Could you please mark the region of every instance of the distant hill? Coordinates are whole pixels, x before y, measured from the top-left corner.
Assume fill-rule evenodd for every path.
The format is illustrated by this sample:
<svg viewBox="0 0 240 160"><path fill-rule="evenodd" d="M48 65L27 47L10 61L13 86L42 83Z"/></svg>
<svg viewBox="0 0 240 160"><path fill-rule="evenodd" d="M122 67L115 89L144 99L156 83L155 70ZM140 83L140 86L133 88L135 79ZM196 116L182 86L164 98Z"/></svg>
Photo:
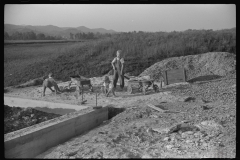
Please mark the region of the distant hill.
<svg viewBox="0 0 240 160"><path fill-rule="evenodd" d="M103 33L114 33L117 31L111 30L107 30L103 28L90 29L84 26L77 27L78 30L82 30L81 31L86 33L89 32L98 33L96 32Z"/></svg>
<svg viewBox="0 0 240 160"><path fill-rule="evenodd" d="M104 34L104 33L108 33L112 34L113 33L117 33L116 31L112 30L108 30L103 28L99 28L91 29L84 26L80 26L75 28L73 27L58 27L53 25L41 26L22 25L4 24L4 32L6 32L10 35L17 31L20 32L30 32L32 31L36 33L42 33L46 35L57 36L69 36L70 33L76 34L77 33L83 32L84 33L90 33L88 32L96 33L98 32Z"/></svg>

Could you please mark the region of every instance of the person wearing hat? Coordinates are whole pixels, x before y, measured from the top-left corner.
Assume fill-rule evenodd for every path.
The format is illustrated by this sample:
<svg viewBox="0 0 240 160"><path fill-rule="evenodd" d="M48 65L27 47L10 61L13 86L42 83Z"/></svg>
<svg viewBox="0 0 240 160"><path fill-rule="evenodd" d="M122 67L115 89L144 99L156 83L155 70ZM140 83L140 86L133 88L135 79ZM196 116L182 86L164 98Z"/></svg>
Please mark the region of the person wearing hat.
<svg viewBox="0 0 240 160"><path fill-rule="evenodd" d="M52 75L54 74L50 73L49 72L48 78L43 81L43 94L41 95L45 96L45 92L46 88L49 88L53 93L54 91L51 87L54 87L55 90L55 95L57 93L61 93L61 92L56 82L53 78Z"/></svg>

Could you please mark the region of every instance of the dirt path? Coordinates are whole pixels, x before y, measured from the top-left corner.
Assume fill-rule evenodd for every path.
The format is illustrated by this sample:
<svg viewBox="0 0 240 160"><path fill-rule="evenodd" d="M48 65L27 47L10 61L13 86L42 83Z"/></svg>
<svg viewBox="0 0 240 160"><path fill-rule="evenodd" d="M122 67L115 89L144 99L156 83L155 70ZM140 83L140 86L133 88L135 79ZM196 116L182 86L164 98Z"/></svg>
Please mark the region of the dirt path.
<svg viewBox="0 0 240 160"><path fill-rule="evenodd" d="M91 80L93 85L94 93L88 91L88 87L84 85L84 89L83 100L87 100L86 104L84 105L91 106L95 106L96 104L96 91L98 94L97 101L97 105L101 105L103 106L107 105L112 104L119 106L128 105L126 104L131 104L136 101L145 101L149 99L153 99L151 98L156 96L163 99L166 97L169 97L166 99L171 99L169 94L170 90L166 89L162 90L157 96L151 88L147 93L147 95L143 95L143 93L138 91L135 87L134 91L134 95L127 92L127 87L125 87L124 88L121 92L118 85L117 88L116 93L117 97L113 97L111 93L109 97L107 97L101 93L100 88L100 84L102 81L103 77L98 77L100 78L92 78ZM39 100L53 102L64 103L69 104L80 105L82 100L82 94L81 96L77 98L75 93L76 87L75 85L72 85L70 89L62 89L63 93L55 95L56 94L52 93L48 88L46 91L46 96L44 97L41 96L43 90L41 86L34 86L23 88L16 88L10 87L8 88L8 92L3 95L13 97L26 98L35 100ZM57 85L61 88L65 88L67 85L68 87L68 82L64 82ZM126 82L126 86L127 86L127 81L124 82Z"/></svg>

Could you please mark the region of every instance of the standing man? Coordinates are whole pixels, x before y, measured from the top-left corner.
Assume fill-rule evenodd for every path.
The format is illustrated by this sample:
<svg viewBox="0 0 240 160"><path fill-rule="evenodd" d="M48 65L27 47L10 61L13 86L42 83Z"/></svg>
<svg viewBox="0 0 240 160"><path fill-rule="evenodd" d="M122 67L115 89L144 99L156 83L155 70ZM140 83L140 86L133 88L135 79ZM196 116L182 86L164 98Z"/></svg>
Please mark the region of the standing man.
<svg viewBox="0 0 240 160"><path fill-rule="evenodd" d="M116 55L118 56L114 58L111 64L112 64L114 72L113 81L113 90L117 89L116 88L116 85L119 78L120 78L120 88L123 89L124 85L124 75L123 71L124 67L124 60L121 56L121 52L123 51L119 50L118 50Z"/></svg>

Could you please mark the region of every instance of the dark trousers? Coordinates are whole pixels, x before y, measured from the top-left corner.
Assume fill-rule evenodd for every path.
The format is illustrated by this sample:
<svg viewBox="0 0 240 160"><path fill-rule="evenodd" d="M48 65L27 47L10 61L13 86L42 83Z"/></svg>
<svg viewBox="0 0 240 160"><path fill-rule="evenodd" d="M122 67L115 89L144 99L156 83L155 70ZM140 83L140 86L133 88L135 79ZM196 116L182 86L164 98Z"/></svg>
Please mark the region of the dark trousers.
<svg viewBox="0 0 240 160"><path fill-rule="evenodd" d="M113 85L115 89L117 84L118 79L120 79L120 86L123 90L124 84L124 75L122 74L121 76L121 72L118 70L114 70L113 81Z"/></svg>

